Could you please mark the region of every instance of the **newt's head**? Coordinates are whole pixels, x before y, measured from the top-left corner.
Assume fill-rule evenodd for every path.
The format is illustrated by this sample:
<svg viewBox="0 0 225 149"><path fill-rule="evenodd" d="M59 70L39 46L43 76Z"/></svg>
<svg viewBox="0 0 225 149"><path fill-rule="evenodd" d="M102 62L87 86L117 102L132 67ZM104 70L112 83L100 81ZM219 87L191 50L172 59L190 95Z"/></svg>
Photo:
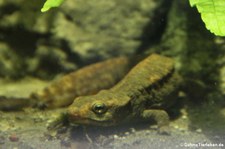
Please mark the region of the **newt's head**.
<svg viewBox="0 0 225 149"><path fill-rule="evenodd" d="M68 109L68 114L69 120L71 123L88 125L105 126L110 126L115 125L122 121L130 112L131 114L130 101L128 96L118 95L116 95L110 92L105 90L106 91L102 91L95 95L89 96L82 96L75 99L73 103Z"/></svg>

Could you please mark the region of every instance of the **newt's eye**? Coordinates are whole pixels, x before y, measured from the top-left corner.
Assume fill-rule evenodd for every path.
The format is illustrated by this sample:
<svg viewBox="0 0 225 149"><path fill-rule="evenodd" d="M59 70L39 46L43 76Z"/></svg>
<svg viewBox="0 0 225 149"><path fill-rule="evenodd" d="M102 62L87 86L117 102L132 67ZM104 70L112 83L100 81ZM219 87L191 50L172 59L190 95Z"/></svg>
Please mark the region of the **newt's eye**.
<svg viewBox="0 0 225 149"><path fill-rule="evenodd" d="M103 103L95 103L94 105L93 103L92 110L93 112L97 114L104 114L107 110L107 108L105 104Z"/></svg>

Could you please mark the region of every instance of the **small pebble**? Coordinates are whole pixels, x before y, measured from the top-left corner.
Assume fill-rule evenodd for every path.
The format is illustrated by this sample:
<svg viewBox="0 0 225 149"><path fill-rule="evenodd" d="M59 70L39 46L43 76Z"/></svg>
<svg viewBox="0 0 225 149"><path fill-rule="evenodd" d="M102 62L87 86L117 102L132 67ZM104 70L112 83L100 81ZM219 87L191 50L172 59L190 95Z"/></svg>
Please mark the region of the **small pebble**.
<svg viewBox="0 0 225 149"><path fill-rule="evenodd" d="M157 130L158 128L158 126L156 125L152 125L151 124L150 129Z"/></svg>
<svg viewBox="0 0 225 149"><path fill-rule="evenodd" d="M113 135L113 137L114 139L118 139L120 137L117 135Z"/></svg>
<svg viewBox="0 0 225 149"><path fill-rule="evenodd" d="M198 128L200 129L196 129L196 132L201 133L202 131L202 129Z"/></svg>
<svg viewBox="0 0 225 149"><path fill-rule="evenodd" d="M132 133L135 133L136 132L135 128L132 128L130 129Z"/></svg>
<svg viewBox="0 0 225 149"><path fill-rule="evenodd" d="M176 129L179 129L179 126L178 125L174 125L175 130Z"/></svg>
<svg viewBox="0 0 225 149"><path fill-rule="evenodd" d="M15 134L11 134L13 135L9 136L9 140L13 142L15 142L19 141L19 137Z"/></svg>
<svg viewBox="0 0 225 149"><path fill-rule="evenodd" d="M187 116L186 115L182 115L182 119L187 119Z"/></svg>

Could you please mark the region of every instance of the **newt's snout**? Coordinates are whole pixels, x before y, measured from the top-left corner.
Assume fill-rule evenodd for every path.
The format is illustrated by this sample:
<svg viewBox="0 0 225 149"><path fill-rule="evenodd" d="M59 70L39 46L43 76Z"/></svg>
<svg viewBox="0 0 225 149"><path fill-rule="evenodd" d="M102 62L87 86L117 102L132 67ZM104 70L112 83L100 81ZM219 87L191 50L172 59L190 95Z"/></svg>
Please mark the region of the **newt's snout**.
<svg viewBox="0 0 225 149"><path fill-rule="evenodd" d="M79 113L79 110L76 108L68 108L68 109L67 113L70 121L73 121L77 119L80 119L81 117Z"/></svg>

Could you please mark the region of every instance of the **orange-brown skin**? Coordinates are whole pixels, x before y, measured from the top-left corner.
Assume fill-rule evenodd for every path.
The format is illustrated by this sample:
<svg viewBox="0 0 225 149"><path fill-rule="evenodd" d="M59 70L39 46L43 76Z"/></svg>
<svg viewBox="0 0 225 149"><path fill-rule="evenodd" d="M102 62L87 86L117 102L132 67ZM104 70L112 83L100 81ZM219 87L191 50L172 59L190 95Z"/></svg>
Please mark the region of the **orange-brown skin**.
<svg viewBox="0 0 225 149"><path fill-rule="evenodd" d="M132 65L127 57L116 57L118 58L113 58L105 61L90 65L71 73L64 76L58 80L51 84L43 90L39 92L31 94L31 98L36 100L47 108L54 108L66 106L70 105L76 97L84 95L96 94L100 90L109 88L116 84L129 70Z"/></svg>
<svg viewBox="0 0 225 149"><path fill-rule="evenodd" d="M29 98L24 98L8 97L0 96L0 110L18 110L30 106L41 108L54 108L68 106L73 102L74 98L79 96L86 95L95 94L100 90L109 88L116 84L120 80L121 80L130 69L133 65L134 62L131 62L129 58L125 57L118 57L107 60L93 64L89 65L78 70L70 73L57 80L46 87L42 90L38 92L32 93Z"/></svg>
<svg viewBox="0 0 225 149"><path fill-rule="evenodd" d="M68 111L68 115L70 123L91 125L108 126L115 125L126 122L135 121L148 120L152 119L157 122L161 130L168 125L169 118L165 110L173 104L176 98L177 92L180 82L180 78L178 74L174 71L174 65L173 60L167 57L156 55L158 54L154 54L149 56L134 67L120 82L110 89L101 91L95 95L86 96L82 96L75 99L72 105L69 106Z"/></svg>

